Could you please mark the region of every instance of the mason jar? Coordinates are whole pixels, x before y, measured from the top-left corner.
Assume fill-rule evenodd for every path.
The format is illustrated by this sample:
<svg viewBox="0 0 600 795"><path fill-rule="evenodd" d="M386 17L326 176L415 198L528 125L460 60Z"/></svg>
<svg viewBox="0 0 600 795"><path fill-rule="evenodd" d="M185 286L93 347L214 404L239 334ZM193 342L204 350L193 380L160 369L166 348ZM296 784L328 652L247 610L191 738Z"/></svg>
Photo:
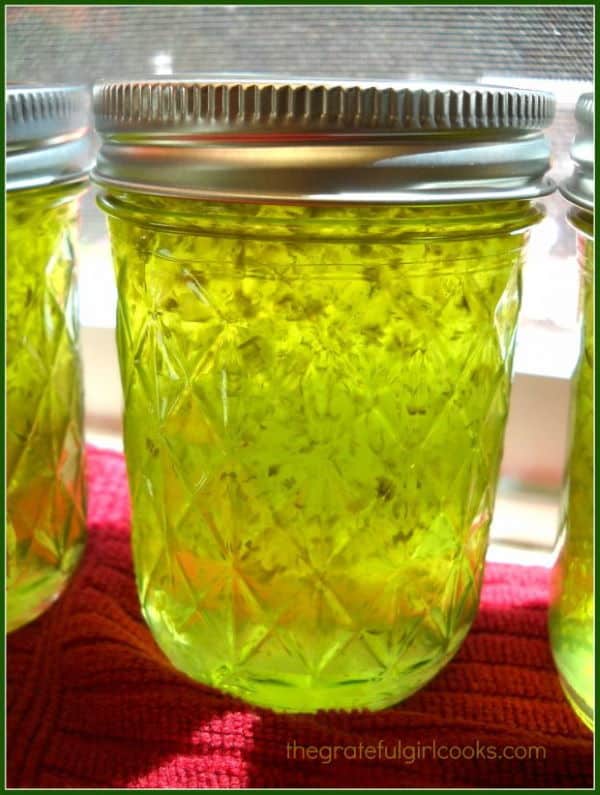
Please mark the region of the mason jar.
<svg viewBox="0 0 600 795"><path fill-rule="evenodd" d="M593 483L594 429L593 387L594 381L594 252L593 229L594 185L594 150L593 135L594 103L593 94L583 94L577 103L576 116L579 127L572 150L575 167L572 176L559 188L570 204L569 219L576 231L577 257L580 273L580 295L582 343L579 361L573 377L571 410L572 438L564 488L561 528L558 539L557 558L552 574L552 587L549 626L552 649L564 692L578 715L591 730L594 725L594 532L594 487Z"/></svg>
<svg viewBox="0 0 600 795"><path fill-rule="evenodd" d="M9 86L6 93L6 183L7 285L6 368L7 428L6 446L7 484L7 628L9 632L36 618L61 594L79 561L85 544L85 496L83 462L82 385L79 353L75 258L79 197L86 188L91 156L88 128L89 98L81 87Z"/></svg>
<svg viewBox="0 0 600 795"><path fill-rule="evenodd" d="M548 147L541 131L554 114L552 96L535 92L480 87L166 78L142 83L106 83L95 88L95 119L102 141L95 172L100 206L107 213L119 294L117 335L125 403L125 446L133 513L133 549L141 609L156 641L174 665L199 681L275 710L380 709L401 700L429 681L458 650L476 614L507 415L524 246L540 211L531 200L553 189L547 180Z"/></svg>

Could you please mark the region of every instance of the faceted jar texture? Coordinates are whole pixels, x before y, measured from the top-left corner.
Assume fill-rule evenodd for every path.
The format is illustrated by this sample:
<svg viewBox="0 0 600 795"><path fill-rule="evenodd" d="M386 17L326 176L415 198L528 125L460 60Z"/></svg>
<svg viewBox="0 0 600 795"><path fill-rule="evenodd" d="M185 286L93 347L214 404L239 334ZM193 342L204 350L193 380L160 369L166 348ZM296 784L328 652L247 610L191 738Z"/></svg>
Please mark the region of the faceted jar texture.
<svg viewBox="0 0 600 795"><path fill-rule="evenodd" d="M326 708L382 708L401 700L430 680L458 649L476 613L507 413L523 250L528 228L539 216L528 202L424 206L313 207L220 204L110 192L99 199L108 214L119 291L118 340L125 404L125 440L133 514L133 548L141 608L157 641L174 665L196 679L268 708L305 712Z"/></svg>
<svg viewBox="0 0 600 795"><path fill-rule="evenodd" d="M581 274L582 320L582 346L579 364L574 376L572 399L572 422L573 434L563 498L563 520L560 541L562 545L552 576L552 595L549 625L552 650L564 690L576 712L589 728L594 729L594 648L593 533L593 440L594 322L594 289L593 285L594 245L588 233L578 232L578 256Z"/></svg>
<svg viewBox="0 0 600 795"><path fill-rule="evenodd" d="M82 383L79 357L74 245L80 188L60 188L11 192L7 198L7 473L7 629L11 631L34 619L57 598L69 580L81 556L85 541L85 508L82 430Z"/></svg>

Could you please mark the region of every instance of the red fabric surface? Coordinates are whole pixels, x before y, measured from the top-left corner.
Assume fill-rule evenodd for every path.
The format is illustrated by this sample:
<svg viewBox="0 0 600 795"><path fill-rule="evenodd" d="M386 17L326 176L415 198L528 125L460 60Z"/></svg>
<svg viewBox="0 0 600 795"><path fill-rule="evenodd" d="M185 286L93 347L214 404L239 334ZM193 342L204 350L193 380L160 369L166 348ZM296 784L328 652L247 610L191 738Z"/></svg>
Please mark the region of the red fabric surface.
<svg viewBox="0 0 600 795"><path fill-rule="evenodd" d="M312 716L287 716L256 709L197 684L172 669L155 644L140 615L133 576L129 543L129 508L123 458L112 452L89 450L89 544L83 563L63 597L39 620L9 636L7 709L8 783L9 787L178 787L183 788L296 787L584 787L592 785L592 735L578 722L562 695L549 650L546 627L547 573L546 569L488 564L479 615L465 644L451 664L422 691L395 708L378 713L331 713ZM516 747L544 747L545 758L514 759L480 757L495 745L497 756L524 753ZM462 759L434 759L422 746L462 746ZM428 756L409 762L413 748ZM404 758L397 760L398 742L402 743ZM479 750L480 758L465 759Z"/></svg>

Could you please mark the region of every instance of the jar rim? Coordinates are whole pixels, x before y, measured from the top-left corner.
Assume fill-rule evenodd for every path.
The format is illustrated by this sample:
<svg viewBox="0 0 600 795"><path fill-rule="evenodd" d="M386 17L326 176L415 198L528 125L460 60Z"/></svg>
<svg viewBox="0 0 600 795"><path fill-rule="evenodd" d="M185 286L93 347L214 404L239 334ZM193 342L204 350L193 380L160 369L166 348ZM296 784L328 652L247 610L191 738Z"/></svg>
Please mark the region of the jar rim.
<svg viewBox="0 0 600 795"><path fill-rule="evenodd" d="M574 164L573 172L560 186L560 192L569 202L579 208L593 212L594 203L594 93L585 93L580 96L577 102L575 110L575 118L577 122L577 132L571 147L571 158Z"/></svg>
<svg viewBox="0 0 600 795"><path fill-rule="evenodd" d="M77 182L85 179L92 165L93 153L90 131L89 106L89 92L84 86L66 85L8 85L5 101L7 154L6 161L6 190L11 191Z"/></svg>
<svg viewBox="0 0 600 795"><path fill-rule="evenodd" d="M542 131L554 117L554 97L544 92L478 85L413 83L398 81L280 81L253 77L209 78L198 77L161 77L149 81L103 82L94 87L95 122L102 141L93 178L100 184L166 195L227 201L370 203L427 203L536 197L550 193L555 187L545 176L549 166L549 147Z"/></svg>

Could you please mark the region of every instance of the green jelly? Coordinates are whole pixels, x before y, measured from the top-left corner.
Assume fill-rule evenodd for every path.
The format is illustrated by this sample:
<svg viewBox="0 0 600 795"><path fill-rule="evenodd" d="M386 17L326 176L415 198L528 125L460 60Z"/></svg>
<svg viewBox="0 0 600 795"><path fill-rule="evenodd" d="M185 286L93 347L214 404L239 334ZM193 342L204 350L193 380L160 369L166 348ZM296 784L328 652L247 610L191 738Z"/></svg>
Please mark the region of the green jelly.
<svg viewBox="0 0 600 795"><path fill-rule="evenodd" d="M78 186L12 191L7 195L7 442L7 628L9 632L34 619L60 595L80 559L85 543L84 501L82 376L78 350L78 325L75 274L75 241L79 196L83 188Z"/></svg>
<svg viewBox="0 0 600 795"><path fill-rule="evenodd" d="M108 215L119 294L118 343L125 402L125 444L133 511L133 551L142 611L157 641L174 665L198 680L268 708L296 711L387 707L414 692L437 673L459 648L476 614L507 416L524 244L540 213L526 200L424 206L323 206L227 204L135 194L109 189L98 200Z"/></svg>
<svg viewBox="0 0 600 795"><path fill-rule="evenodd" d="M563 545L553 572L552 601L549 620L550 637L554 656L564 690L577 714L591 730L594 724L594 613L593 460L593 428L594 420L593 397L594 367L594 291L593 283L594 247L591 227L581 213L573 213L574 220L578 227L578 257L581 268L582 324L582 349L579 365L574 377L572 410L573 434L564 493L563 532Z"/></svg>

